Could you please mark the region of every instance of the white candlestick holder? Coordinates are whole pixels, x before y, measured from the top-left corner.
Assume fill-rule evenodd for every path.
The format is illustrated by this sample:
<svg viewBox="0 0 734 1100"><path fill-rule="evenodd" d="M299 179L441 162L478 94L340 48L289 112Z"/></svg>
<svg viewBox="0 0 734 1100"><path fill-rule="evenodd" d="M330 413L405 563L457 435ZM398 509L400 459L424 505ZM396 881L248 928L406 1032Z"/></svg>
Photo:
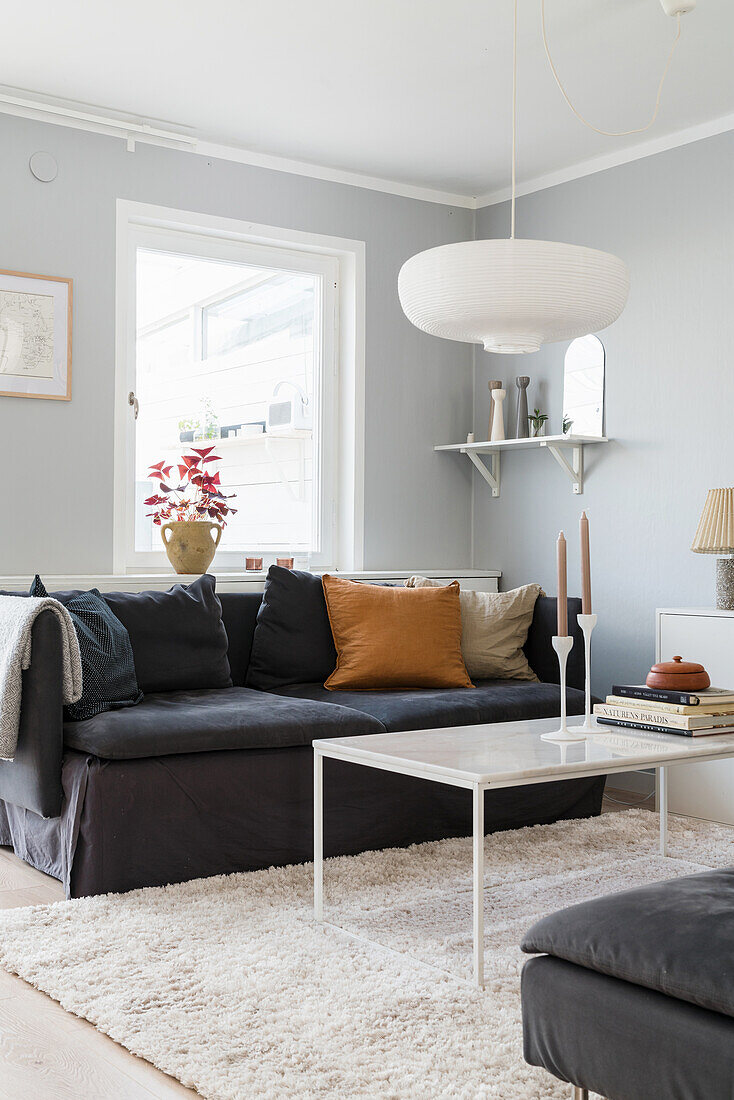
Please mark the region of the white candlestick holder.
<svg viewBox="0 0 734 1100"><path fill-rule="evenodd" d="M578 732L597 732L596 727L592 724L591 707L591 638L593 630L597 622L597 614L578 614L577 621L583 633L585 653L585 715L583 724L573 728Z"/></svg>
<svg viewBox="0 0 734 1100"><path fill-rule="evenodd" d="M541 735L541 740L556 742L572 742L585 740L585 734L577 732L578 731L567 726L566 679L566 669L568 657L574 643L573 637L569 635L552 637L552 645L558 656L560 673L560 691L561 699L560 724L559 729Z"/></svg>

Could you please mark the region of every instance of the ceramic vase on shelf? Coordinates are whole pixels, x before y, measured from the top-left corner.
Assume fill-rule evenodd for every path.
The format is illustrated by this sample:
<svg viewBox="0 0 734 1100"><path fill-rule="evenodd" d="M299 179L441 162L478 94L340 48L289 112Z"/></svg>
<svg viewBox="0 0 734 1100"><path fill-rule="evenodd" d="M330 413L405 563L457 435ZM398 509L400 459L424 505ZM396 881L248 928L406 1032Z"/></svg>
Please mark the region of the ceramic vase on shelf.
<svg viewBox="0 0 734 1100"><path fill-rule="evenodd" d="M490 438L491 441L505 441L504 412L503 403L507 392L503 389L493 389L491 394L493 405L493 413Z"/></svg>
<svg viewBox="0 0 734 1100"><path fill-rule="evenodd" d="M530 376L518 376L515 380L518 391L516 423L515 438L527 438L529 435L528 420L528 414L527 391L530 380Z"/></svg>
<svg viewBox="0 0 734 1100"><path fill-rule="evenodd" d="M179 521L164 524L161 528L161 535L169 560L177 574L199 575L205 573L211 564L222 534L222 527L214 522L197 520L195 521Z"/></svg>
<svg viewBox="0 0 734 1100"><path fill-rule="evenodd" d="M492 399L492 391L502 388L502 382L498 380L492 380L488 382L488 388L490 392L490 402L489 423L488 427L487 440L491 440L495 405Z"/></svg>

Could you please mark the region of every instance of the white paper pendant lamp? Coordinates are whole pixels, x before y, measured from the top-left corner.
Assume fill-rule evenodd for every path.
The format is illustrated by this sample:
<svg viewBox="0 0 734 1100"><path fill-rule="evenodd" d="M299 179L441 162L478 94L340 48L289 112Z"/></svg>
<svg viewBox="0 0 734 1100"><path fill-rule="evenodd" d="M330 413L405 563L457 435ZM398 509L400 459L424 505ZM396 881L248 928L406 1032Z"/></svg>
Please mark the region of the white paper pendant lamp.
<svg viewBox="0 0 734 1100"><path fill-rule="evenodd" d="M515 237L516 177L518 0L513 0L512 130L510 239L461 242L429 249L410 258L399 272L398 289L400 301L407 318L422 331L444 338L480 344L489 352L515 354L537 351L545 342L566 341L604 329L615 321L624 309L629 291L629 272L621 258L591 248L554 242L522 239ZM681 16L695 8L697 0L661 0L664 12L677 20L677 30L658 88L654 111L648 124L630 131L603 131L587 121L570 100L551 57L545 22L545 0L540 0L543 43L553 77L569 107L584 125L600 134L617 137L646 132L654 124L659 111L663 87L681 32Z"/></svg>
<svg viewBox="0 0 734 1100"><path fill-rule="evenodd" d="M488 352L518 354L537 351L545 342L566 341L604 329L620 317L629 293L629 272L621 258L588 247L515 237L516 191L518 0L514 0L512 115L512 169L510 238L461 242L429 249L410 258L399 272L398 293L404 313L416 327L434 336L483 345ZM658 100L651 124L657 115L662 87L675 45L675 41L658 92ZM548 53L554 76L566 96ZM543 16L543 36L547 46Z"/></svg>
<svg viewBox="0 0 734 1100"><path fill-rule="evenodd" d="M543 343L568 340L603 329L615 321L624 308L630 287L627 266L616 256L590 248L554 242L515 238L462 242L433 248L411 257L401 268L398 283L399 300L408 319L422 331L444 338L481 344L489 352L515 354L537 351Z"/></svg>

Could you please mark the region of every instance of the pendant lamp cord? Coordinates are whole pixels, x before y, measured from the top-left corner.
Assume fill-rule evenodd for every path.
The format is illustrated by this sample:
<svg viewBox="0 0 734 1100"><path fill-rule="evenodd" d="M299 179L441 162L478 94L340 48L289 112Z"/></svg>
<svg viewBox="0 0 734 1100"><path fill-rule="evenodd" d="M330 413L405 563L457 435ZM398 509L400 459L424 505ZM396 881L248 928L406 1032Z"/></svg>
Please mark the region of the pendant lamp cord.
<svg viewBox="0 0 734 1100"><path fill-rule="evenodd" d="M513 79L512 102L512 162L511 185L511 239L515 239L516 182L516 156L517 134L517 46L518 24L518 0L514 0L513 45Z"/></svg>
<svg viewBox="0 0 734 1100"><path fill-rule="evenodd" d="M541 0L541 16L542 34L545 51L551 70L559 89L572 112L586 127L595 132L604 136L619 137L642 133L650 129L657 119L660 107L663 88L675 51L681 36L681 14L677 12L677 29L658 88L654 111L652 117L648 123L638 128L624 131L610 131L598 128L584 118L576 108L572 102L562 83L551 56L547 37L545 15L545 0ZM513 185L513 203L514 201L514 183ZM515 6L517 12L517 0Z"/></svg>

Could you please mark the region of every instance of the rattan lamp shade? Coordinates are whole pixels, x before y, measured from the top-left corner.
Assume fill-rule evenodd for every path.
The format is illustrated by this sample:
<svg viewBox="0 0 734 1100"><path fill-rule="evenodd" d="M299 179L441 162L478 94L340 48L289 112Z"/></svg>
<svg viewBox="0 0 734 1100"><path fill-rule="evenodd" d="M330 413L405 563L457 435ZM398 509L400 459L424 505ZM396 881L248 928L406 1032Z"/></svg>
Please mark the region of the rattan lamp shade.
<svg viewBox="0 0 734 1100"><path fill-rule="evenodd" d="M696 533L691 548L693 552L722 555L734 554L734 488L709 489Z"/></svg>
<svg viewBox="0 0 734 1100"><path fill-rule="evenodd" d="M716 587L717 609L730 611L734 610L734 542L734 488L709 489L691 549L693 552L717 555L716 578Z"/></svg>

